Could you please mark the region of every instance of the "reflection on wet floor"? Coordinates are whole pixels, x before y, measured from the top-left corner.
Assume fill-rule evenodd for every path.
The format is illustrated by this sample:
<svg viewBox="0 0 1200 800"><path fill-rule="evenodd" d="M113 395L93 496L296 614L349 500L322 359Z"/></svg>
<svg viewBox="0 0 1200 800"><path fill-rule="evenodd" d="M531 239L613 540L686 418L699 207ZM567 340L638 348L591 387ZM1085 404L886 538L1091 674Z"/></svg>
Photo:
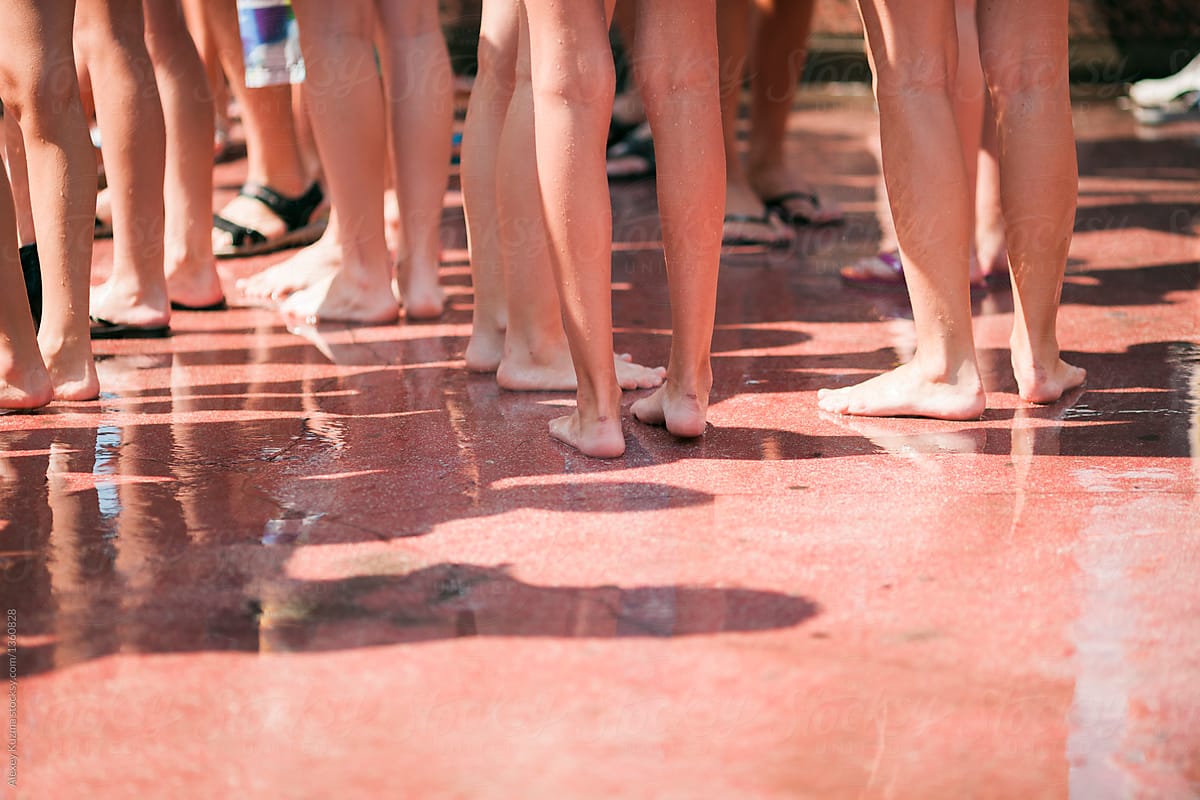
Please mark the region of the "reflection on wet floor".
<svg viewBox="0 0 1200 800"><path fill-rule="evenodd" d="M418 797L456 794L439 776L492 771L504 796L524 796L504 765L563 763L593 779L655 771L682 796L883 796L962 797L987 784L1000 796L1190 796L1200 792L1194 765L1200 727L1200 616L1197 605L1200 456L1200 258L1192 231L1172 222L1182 189L1200 193L1197 142L1182 135L1142 143L1132 156L1156 165L1155 186L1140 187L1136 161L1101 142L1131 137L1121 116L1091 111L1081 161L1085 194L1062 315L1063 344L1089 373L1089 384L1054 406L1030 407L1016 398L1006 349L1013 299L1003 288L975 300L977 335L990 404L982 419L969 422L836 418L816 412L815 389L855 382L912 356L912 317L902 294L843 288L836 267L875 248L880 224L864 209L843 230L804 232L789 252L728 254L714 344L713 427L703 440L680 444L663 431L627 424L627 458L601 464L563 450L544 434L570 395L518 395L461 369L471 304L462 266L450 268L451 312L437 324L287 329L266 309L178 315L168 341L101 345L102 400L0 419L0 555L6 599L19 606L22 685L48 705L22 729L57 765L25 772L33 793L64 778L81 787L107 767L93 757L98 739L137 739L133 719L168 747L185 749L194 729L215 732L197 747L241 777L197 782L214 795L264 796L247 771L261 769L286 782L304 771L300 755L262 750L286 722L290 741L328 741L318 716L298 712L336 696L348 750L331 760L330 785L356 786L368 763L396 762ZM617 349L665 362L669 313L649 184L617 188ZM805 118L827 133L796 155L856 209L874 206L869 107L848 103ZM121 772L147 782L176 777L172 759L124 760ZM444 240L462 250L462 214L448 210ZM569 779L549 776L547 796L581 796ZM404 747L381 749L374 731L404 729ZM708 769L714 762L748 765L734 783ZM247 720L230 698L260 703ZM234 264L229 279L267 263Z"/></svg>

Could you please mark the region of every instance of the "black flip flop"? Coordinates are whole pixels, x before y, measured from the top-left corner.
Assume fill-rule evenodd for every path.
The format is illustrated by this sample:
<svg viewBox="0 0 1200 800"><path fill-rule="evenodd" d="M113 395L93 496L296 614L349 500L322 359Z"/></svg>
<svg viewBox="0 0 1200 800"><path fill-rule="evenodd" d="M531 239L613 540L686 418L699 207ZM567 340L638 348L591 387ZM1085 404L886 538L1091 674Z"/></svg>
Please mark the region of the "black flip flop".
<svg viewBox="0 0 1200 800"><path fill-rule="evenodd" d="M171 309L175 311L204 312L214 312L227 310L229 307L226 298L222 298L211 304L200 306L193 306L173 301L170 302Z"/></svg>
<svg viewBox="0 0 1200 800"><path fill-rule="evenodd" d="M722 237L722 246L750 246L773 247L786 247L792 243L788 240L776 240L751 236L739 236L730 238ZM767 209L762 216L758 216L746 214L726 214L723 223L750 224L769 227L778 213L771 209Z"/></svg>
<svg viewBox="0 0 1200 800"><path fill-rule="evenodd" d="M814 192L798 191L793 191L762 200L768 210L776 212L782 220L791 225L805 225L822 226L840 224L844 221L840 218L820 221L806 215L797 213L788 208L788 203L793 200L804 200L809 202L815 210L819 211L822 207L819 195Z"/></svg>
<svg viewBox="0 0 1200 800"><path fill-rule="evenodd" d="M90 334L92 339L96 340L121 339L146 339L163 338L170 335L170 325L148 326L141 326L118 323L93 316L89 318L91 322Z"/></svg>

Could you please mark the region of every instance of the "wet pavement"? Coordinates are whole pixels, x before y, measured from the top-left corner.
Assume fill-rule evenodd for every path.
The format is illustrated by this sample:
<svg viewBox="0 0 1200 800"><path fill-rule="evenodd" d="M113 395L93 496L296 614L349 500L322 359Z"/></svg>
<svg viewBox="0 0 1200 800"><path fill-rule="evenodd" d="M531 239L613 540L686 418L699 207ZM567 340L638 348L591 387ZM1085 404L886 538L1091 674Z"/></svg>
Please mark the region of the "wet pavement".
<svg viewBox="0 0 1200 800"><path fill-rule="evenodd" d="M17 609L19 777L19 798L672 797L1192 797L1200 795L1200 553L1200 124L1141 129L1110 100L1078 103L1081 204L1060 323L1063 346L1090 374L1088 385L1052 407L1021 403L1007 366L1012 297L1001 289L976 300L977 334L990 404L979 422L838 419L816 411L816 388L855 382L909 357L913 335L903 294L843 287L836 268L877 248L877 178L870 99L812 93L795 113L794 155L851 215L845 227L805 231L790 250L728 252L722 269L710 434L694 444L627 422L628 456L602 463L566 451L544 433L571 395L508 393L462 367L471 300L459 195L447 193L444 272L452 309L441 322L289 332L269 309L176 314L168 341L97 343L104 398L0 419L0 552L5 606ZM616 185L615 309L619 349L658 364L667 357L668 310L651 182ZM223 265L231 301L235 279L280 259L276 256ZM243 162L218 168L223 197L239 183ZM102 276L112 254L102 243L95 259Z"/></svg>

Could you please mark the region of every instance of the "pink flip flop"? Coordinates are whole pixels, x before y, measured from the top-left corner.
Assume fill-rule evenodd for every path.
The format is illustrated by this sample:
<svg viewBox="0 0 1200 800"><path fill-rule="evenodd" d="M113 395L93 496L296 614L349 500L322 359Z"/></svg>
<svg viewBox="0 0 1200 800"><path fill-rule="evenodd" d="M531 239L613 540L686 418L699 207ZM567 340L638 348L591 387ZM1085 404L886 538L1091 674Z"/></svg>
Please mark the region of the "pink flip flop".
<svg viewBox="0 0 1200 800"><path fill-rule="evenodd" d="M868 286L882 288L905 288L903 264L899 251L892 250L858 260L853 264L841 268L840 275L843 281L853 285ZM988 287L985 279L970 282L970 290L972 295L987 293Z"/></svg>

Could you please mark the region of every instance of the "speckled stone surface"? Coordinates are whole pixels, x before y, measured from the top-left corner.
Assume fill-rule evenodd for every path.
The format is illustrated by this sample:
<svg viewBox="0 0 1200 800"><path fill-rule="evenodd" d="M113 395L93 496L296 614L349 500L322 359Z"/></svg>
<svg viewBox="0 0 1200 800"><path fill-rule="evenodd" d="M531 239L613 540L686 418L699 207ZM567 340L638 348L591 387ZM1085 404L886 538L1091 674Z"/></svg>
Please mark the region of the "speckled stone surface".
<svg viewBox="0 0 1200 800"><path fill-rule="evenodd" d="M878 247L874 117L868 97L803 96L794 117L793 156L850 214L846 226L805 232L788 251L727 253L722 270L710 433L694 444L627 422L628 456L605 464L568 452L544 433L570 395L508 393L462 368L471 301L458 193L448 192L443 241L451 310L439 323L326 328L305 338L288 331L271 310L241 307L233 283L280 256L222 265L232 311L176 314L170 340L97 343L104 398L0 419L0 590L17 615L19 781L0 798L403 798L1192 797L1200 793L1200 501L1200 238L1200 125L1142 129L1110 102L1078 105L1081 204L1060 322L1064 349L1091 373L1088 385L1052 407L1022 404L1006 367L1012 296L1000 289L976 300L976 328L990 404L979 422L839 419L817 413L816 388L854 382L907 358L913 334L903 293L846 288L836 268ZM616 186L615 314L619 347L650 363L666 358L668 313L651 183ZM223 197L241 180L242 162L218 167ZM97 277L108 268L112 250L97 247Z"/></svg>

